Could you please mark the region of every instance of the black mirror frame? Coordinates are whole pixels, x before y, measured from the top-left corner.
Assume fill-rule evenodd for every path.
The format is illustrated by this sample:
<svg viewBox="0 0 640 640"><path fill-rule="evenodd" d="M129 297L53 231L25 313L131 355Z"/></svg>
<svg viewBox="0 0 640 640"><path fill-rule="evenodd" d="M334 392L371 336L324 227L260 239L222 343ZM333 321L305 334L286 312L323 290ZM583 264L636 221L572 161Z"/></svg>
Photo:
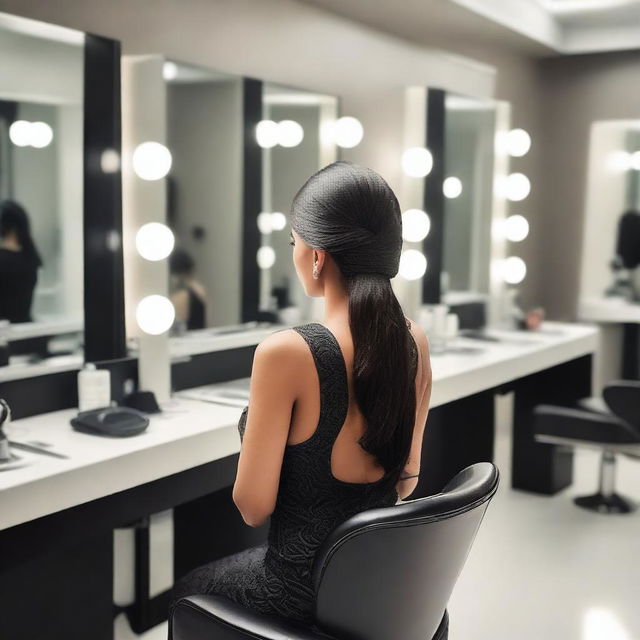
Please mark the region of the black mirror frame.
<svg viewBox="0 0 640 640"><path fill-rule="evenodd" d="M127 357L124 306L124 278L122 236L122 184L120 167L108 172L102 167L105 150L119 160L121 156L121 86L120 65L121 45L119 41L86 33L84 56L84 202L83 226L84 246L84 322L85 362L107 361Z"/></svg>

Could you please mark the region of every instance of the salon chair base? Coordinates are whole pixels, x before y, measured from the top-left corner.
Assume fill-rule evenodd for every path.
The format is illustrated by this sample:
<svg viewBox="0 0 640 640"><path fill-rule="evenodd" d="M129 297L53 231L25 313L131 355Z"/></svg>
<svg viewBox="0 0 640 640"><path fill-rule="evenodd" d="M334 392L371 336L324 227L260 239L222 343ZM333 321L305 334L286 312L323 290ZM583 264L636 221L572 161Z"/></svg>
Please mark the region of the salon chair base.
<svg viewBox="0 0 640 640"><path fill-rule="evenodd" d="M629 500L615 493L608 495L600 493L594 495L578 497L573 500L576 505L589 510L609 514L621 514L630 513L636 510L636 505Z"/></svg>

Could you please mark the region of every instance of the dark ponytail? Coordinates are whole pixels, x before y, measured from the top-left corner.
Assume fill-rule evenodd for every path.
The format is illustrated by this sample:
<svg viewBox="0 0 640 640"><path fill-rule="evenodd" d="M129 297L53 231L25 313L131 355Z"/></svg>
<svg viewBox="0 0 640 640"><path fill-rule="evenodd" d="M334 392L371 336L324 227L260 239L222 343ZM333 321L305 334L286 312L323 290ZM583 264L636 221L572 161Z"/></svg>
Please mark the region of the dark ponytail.
<svg viewBox="0 0 640 640"><path fill-rule="evenodd" d="M15 232L18 241L25 255L38 267L42 266L42 260L31 235L29 219L25 209L15 201L5 200L0 203L0 238L11 232Z"/></svg>
<svg viewBox="0 0 640 640"><path fill-rule="evenodd" d="M393 291L390 280L398 271L402 240L401 212L396 196L383 178L373 170L345 161L338 161L327 166L309 178L293 199L291 213L291 226L309 246L327 251L339 267L349 298L349 322L354 344L353 385L358 405L366 421L366 428L360 442L363 449L375 456L386 472L389 484L397 483L408 459L415 422L416 403L415 384L417 357L404 313Z"/></svg>

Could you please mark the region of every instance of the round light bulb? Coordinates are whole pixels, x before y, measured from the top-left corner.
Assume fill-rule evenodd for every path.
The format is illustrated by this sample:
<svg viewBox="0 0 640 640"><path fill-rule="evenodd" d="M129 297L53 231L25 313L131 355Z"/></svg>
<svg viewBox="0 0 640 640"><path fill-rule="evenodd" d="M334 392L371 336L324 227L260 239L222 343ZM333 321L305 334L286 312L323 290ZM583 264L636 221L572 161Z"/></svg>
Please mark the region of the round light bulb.
<svg viewBox="0 0 640 640"><path fill-rule="evenodd" d="M445 179L443 183L443 192L445 196L450 199L454 199L460 196L462 192L462 183L460 179L452 176Z"/></svg>
<svg viewBox="0 0 640 640"><path fill-rule="evenodd" d="M178 74L178 68L176 64L170 61L168 61L163 64L163 78L168 81L172 80L176 78Z"/></svg>
<svg viewBox="0 0 640 640"><path fill-rule="evenodd" d="M142 180L153 181L164 178L170 171L172 164L172 157L168 148L162 144L156 142L148 141L137 146L133 153L132 162L134 171Z"/></svg>
<svg viewBox="0 0 640 640"><path fill-rule="evenodd" d="M430 230L430 219L427 213L418 209L409 209L402 214L402 236L404 240L411 242L420 242L427 236Z"/></svg>
<svg viewBox="0 0 640 640"><path fill-rule="evenodd" d="M414 249L410 249L403 252L400 257L399 270L400 275L407 280L415 280L420 278L425 274L427 266L427 260L423 253Z"/></svg>
<svg viewBox="0 0 640 640"><path fill-rule="evenodd" d="M112 149L105 149L102 153L100 159L100 165L103 172L108 174L112 173L116 173L120 168L120 155L116 150Z"/></svg>
<svg viewBox="0 0 640 640"><path fill-rule="evenodd" d="M405 173L412 177L424 177L429 174L433 166L433 158L431 153L428 149L421 147L413 147L404 151L402 158L402 167Z"/></svg>
<svg viewBox="0 0 640 640"><path fill-rule="evenodd" d="M522 157L528 152L531 146L531 139L529 134L524 129L518 128L509 131L506 138L507 152L513 157Z"/></svg>
<svg viewBox="0 0 640 640"><path fill-rule="evenodd" d="M502 275L504 280L509 284L518 284L524 280L527 271L525 262L521 258L514 256L506 258L502 264Z"/></svg>
<svg viewBox="0 0 640 640"><path fill-rule="evenodd" d="M271 219L272 230L282 230L286 225L286 219L285 215L281 212L273 212L270 217Z"/></svg>
<svg viewBox="0 0 640 640"><path fill-rule="evenodd" d="M269 234L272 232L273 228L271 213L267 212L260 212L257 217L257 225L259 229L262 234Z"/></svg>
<svg viewBox="0 0 640 640"><path fill-rule="evenodd" d="M505 222L505 235L508 240L512 242L519 242L523 240L528 236L529 230L529 222L521 215L512 215L507 218Z"/></svg>
<svg viewBox="0 0 640 640"><path fill-rule="evenodd" d="M274 265L276 256L275 257L275 252L272 247L268 246L263 246L258 249L257 254L257 263L260 269L269 269Z"/></svg>
<svg viewBox="0 0 640 640"><path fill-rule="evenodd" d="M629 165L631 169L638 171L640 171L640 151L635 151L637 152L632 153L630 157L630 160Z"/></svg>
<svg viewBox="0 0 640 640"><path fill-rule="evenodd" d="M343 148L352 148L358 145L363 138L363 127L360 121L353 117L346 116L340 118L335 122L334 133L334 138L337 145Z"/></svg>
<svg viewBox="0 0 640 640"><path fill-rule="evenodd" d="M511 201L520 201L525 199L529 195L531 187L529 179L523 173L511 173L506 180L506 197Z"/></svg>
<svg viewBox="0 0 640 640"><path fill-rule="evenodd" d="M19 147L25 147L31 145L31 123L24 120L19 120L12 123L9 129L9 136L12 143Z"/></svg>
<svg viewBox="0 0 640 640"><path fill-rule="evenodd" d="M152 261L158 261L164 259L169 256L173 249L175 240L174 235L170 228L161 223L156 222L152 222L144 225L139 229L136 235L136 247L140 255L147 260Z"/></svg>
<svg viewBox="0 0 640 640"><path fill-rule="evenodd" d="M291 120L283 120L278 123L278 141L281 146L288 148L294 147L300 144L304 136L304 132L302 127L298 122Z"/></svg>
<svg viewBox="0 0 640 640"><path fill-rule="evenodd" d="M160 295L151 295L142 299L138 304L136 310L136 318L138 325L143 332L153 335L159 335L170 329L173 324L175 317L175 310L173 305L169 299Z"/></svg>
<svg viewBox="0 0 640 640"><path fill-rule="evenodd" d="M39 121L31 123L30 128L30 145L36 148L43 148L48 146L53 139L53 131L50 125L44 122Z"/></svg>
<svg viewBox="0 0 640 640"><path fill-rule="evenodd" d="M271 148L278 144L279 134L278 124L274 121L270 120L261 120L256 126L256 139L260 147L265 148Z"/></svg>

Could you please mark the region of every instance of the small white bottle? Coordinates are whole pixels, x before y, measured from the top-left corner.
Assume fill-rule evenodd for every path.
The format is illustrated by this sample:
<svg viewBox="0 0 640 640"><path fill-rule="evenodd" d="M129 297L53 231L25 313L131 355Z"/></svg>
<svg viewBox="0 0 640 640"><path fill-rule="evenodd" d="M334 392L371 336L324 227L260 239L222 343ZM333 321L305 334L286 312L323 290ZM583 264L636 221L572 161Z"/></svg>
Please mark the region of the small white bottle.
<svg viewBox="0 0 640 640"><path fill-rule="evenodd" d="M78 374L78 407L80 412L100 408L109 407L111 400L110 372L105 369L97 369L95 365L91 363L86 363L83 368Z"/></svg>

